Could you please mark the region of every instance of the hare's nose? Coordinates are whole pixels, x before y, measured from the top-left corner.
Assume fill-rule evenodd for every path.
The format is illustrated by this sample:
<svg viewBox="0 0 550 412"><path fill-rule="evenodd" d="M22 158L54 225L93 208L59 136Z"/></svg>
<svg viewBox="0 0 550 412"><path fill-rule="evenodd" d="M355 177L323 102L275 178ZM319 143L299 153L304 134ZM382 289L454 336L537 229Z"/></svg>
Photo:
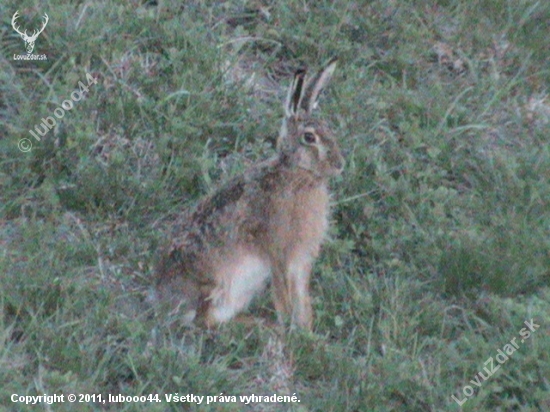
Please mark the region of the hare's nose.
<svg viewBox="0 0 550 412"><path fill-rule="evenodd" d="M341 173L343 170L345 165L345 161L342 156L338 156L333 163L333 166L335 170L339 173Z"/></svg>

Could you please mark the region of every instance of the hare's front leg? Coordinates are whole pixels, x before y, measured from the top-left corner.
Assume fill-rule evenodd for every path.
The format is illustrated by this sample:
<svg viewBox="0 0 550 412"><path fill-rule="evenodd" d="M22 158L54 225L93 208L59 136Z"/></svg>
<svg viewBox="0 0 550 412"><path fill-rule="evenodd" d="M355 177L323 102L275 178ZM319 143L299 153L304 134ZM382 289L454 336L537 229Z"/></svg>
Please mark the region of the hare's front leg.
<svg viewBox="0 0 550 412"><path fill-rule="evenodd" d="M274 271L273 282L273 289L274 303L280 323L284 315L290 315L292 324L311 331L313 318L309 288L309 284L312 261L310 257L301 257L292 260L286 270Z"/></svg>
<svg viewBox="0 0 550 412"><path fill-rule="evenodd" d="M271 287L274 305L277 313L277 319L280 324L284 324L285 317L290 315L292 311L289 292L287 275L286 277L287 269L283 263L273 264L272 277L272 283Z"/></svg>
<svg viewBox="0 0 550 412"><path fill-rule="evenodd" d="M309 289L310 285L310 275L313 263L311 258L307 257L303 259L297 259L290 264L288 275L288 282L290 294L290 300L292 304L292 323L308 330L312 330L313 314Z"/></svg>

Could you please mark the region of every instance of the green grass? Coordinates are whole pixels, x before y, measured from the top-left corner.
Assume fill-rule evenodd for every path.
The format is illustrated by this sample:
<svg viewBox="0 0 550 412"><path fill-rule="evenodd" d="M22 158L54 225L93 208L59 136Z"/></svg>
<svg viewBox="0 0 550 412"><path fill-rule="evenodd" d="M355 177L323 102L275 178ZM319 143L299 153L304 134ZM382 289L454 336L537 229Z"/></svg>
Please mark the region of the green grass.
<svg viewBox="0 0 550 412"><path fill-rule="evenodd" d="M159 6L139 1L74 2L9 0L0 5L3 29L0 44L0 399L1 410L164 411L173 410L414 411L542 411L550 409L550 97L550 49L548 39L550 3L536 0L346 1L161 1ZM304 63L316 67L336 54L341 61L319 110L340 137L347 163L345 173L333 182L334 204L331 237L315 267L312 289L315 316L314 333L281 334L267 326L246 327L233 322L214 332L159 326L145 300L158 254L174 214L249 165L272 154L282 112L281 101L293 70ZM11 394L36 395L65 394L182 395L297 395L301 403L240 405L236 403L190 404L146 403L21 406L10 401ZM479 389L470 382L531 319L541 326ZM88 72L99 80L39 143L28 133L84 83ZM47 55L48 61L13 61L13 54L25 54L24 43L9 25L17 9L21 27L38 27L41 13L47 12L51 20L36 40L35 53ZM249 311L256 316L273 319L274 311L267 293ZM460 407L450 396L464 400L463 386L472 385L476 392ZM18 150L18 142L27 137L34 146L28 154Z"/></svg>

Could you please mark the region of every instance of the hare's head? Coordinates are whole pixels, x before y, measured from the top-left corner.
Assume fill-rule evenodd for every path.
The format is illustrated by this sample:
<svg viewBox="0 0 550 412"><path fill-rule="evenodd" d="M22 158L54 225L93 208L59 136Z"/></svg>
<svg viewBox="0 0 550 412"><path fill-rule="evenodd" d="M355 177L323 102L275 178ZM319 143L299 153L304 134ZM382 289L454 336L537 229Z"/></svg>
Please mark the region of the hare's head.
<svg viewBox="0 0 550 412"><path fill-rule="evenodd" d="M344 160L332 132L324 121L312 117L312 112L316 106L319 95L330 79L336 66L336 59L332 59L328 64L315 75L306 80L306 70L300 70L296 74L289 90L285 106L285 116L277 143L277 147L281 156L293 166L310 171L318 177L324 178L341 173L344 165Z"/></svg>

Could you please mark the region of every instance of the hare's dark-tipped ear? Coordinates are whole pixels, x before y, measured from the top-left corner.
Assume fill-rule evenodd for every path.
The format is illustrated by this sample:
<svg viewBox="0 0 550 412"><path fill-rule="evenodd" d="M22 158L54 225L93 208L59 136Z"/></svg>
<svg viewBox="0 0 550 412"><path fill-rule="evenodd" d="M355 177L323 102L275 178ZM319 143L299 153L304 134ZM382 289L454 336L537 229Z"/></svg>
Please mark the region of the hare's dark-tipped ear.
<svg viewBox="0 0 550 412"><path fill-rule="evenodd" d="M304 86L303 96L300 103L300 107L310 114L316 106L319 95L329 82L336 67L337 62L337 58L333 57L314 77L310 78Z"/></svg>
<svg viewBox="0 0 550 412"><path fill-rule="evenodd" d="M299 108L303 93L304 89L304 80L306 72L306 69L301 69L296 71L294 78L290 87L288 91L287 98L285 104L285 111L287 117L297 114Z"/></svg>

